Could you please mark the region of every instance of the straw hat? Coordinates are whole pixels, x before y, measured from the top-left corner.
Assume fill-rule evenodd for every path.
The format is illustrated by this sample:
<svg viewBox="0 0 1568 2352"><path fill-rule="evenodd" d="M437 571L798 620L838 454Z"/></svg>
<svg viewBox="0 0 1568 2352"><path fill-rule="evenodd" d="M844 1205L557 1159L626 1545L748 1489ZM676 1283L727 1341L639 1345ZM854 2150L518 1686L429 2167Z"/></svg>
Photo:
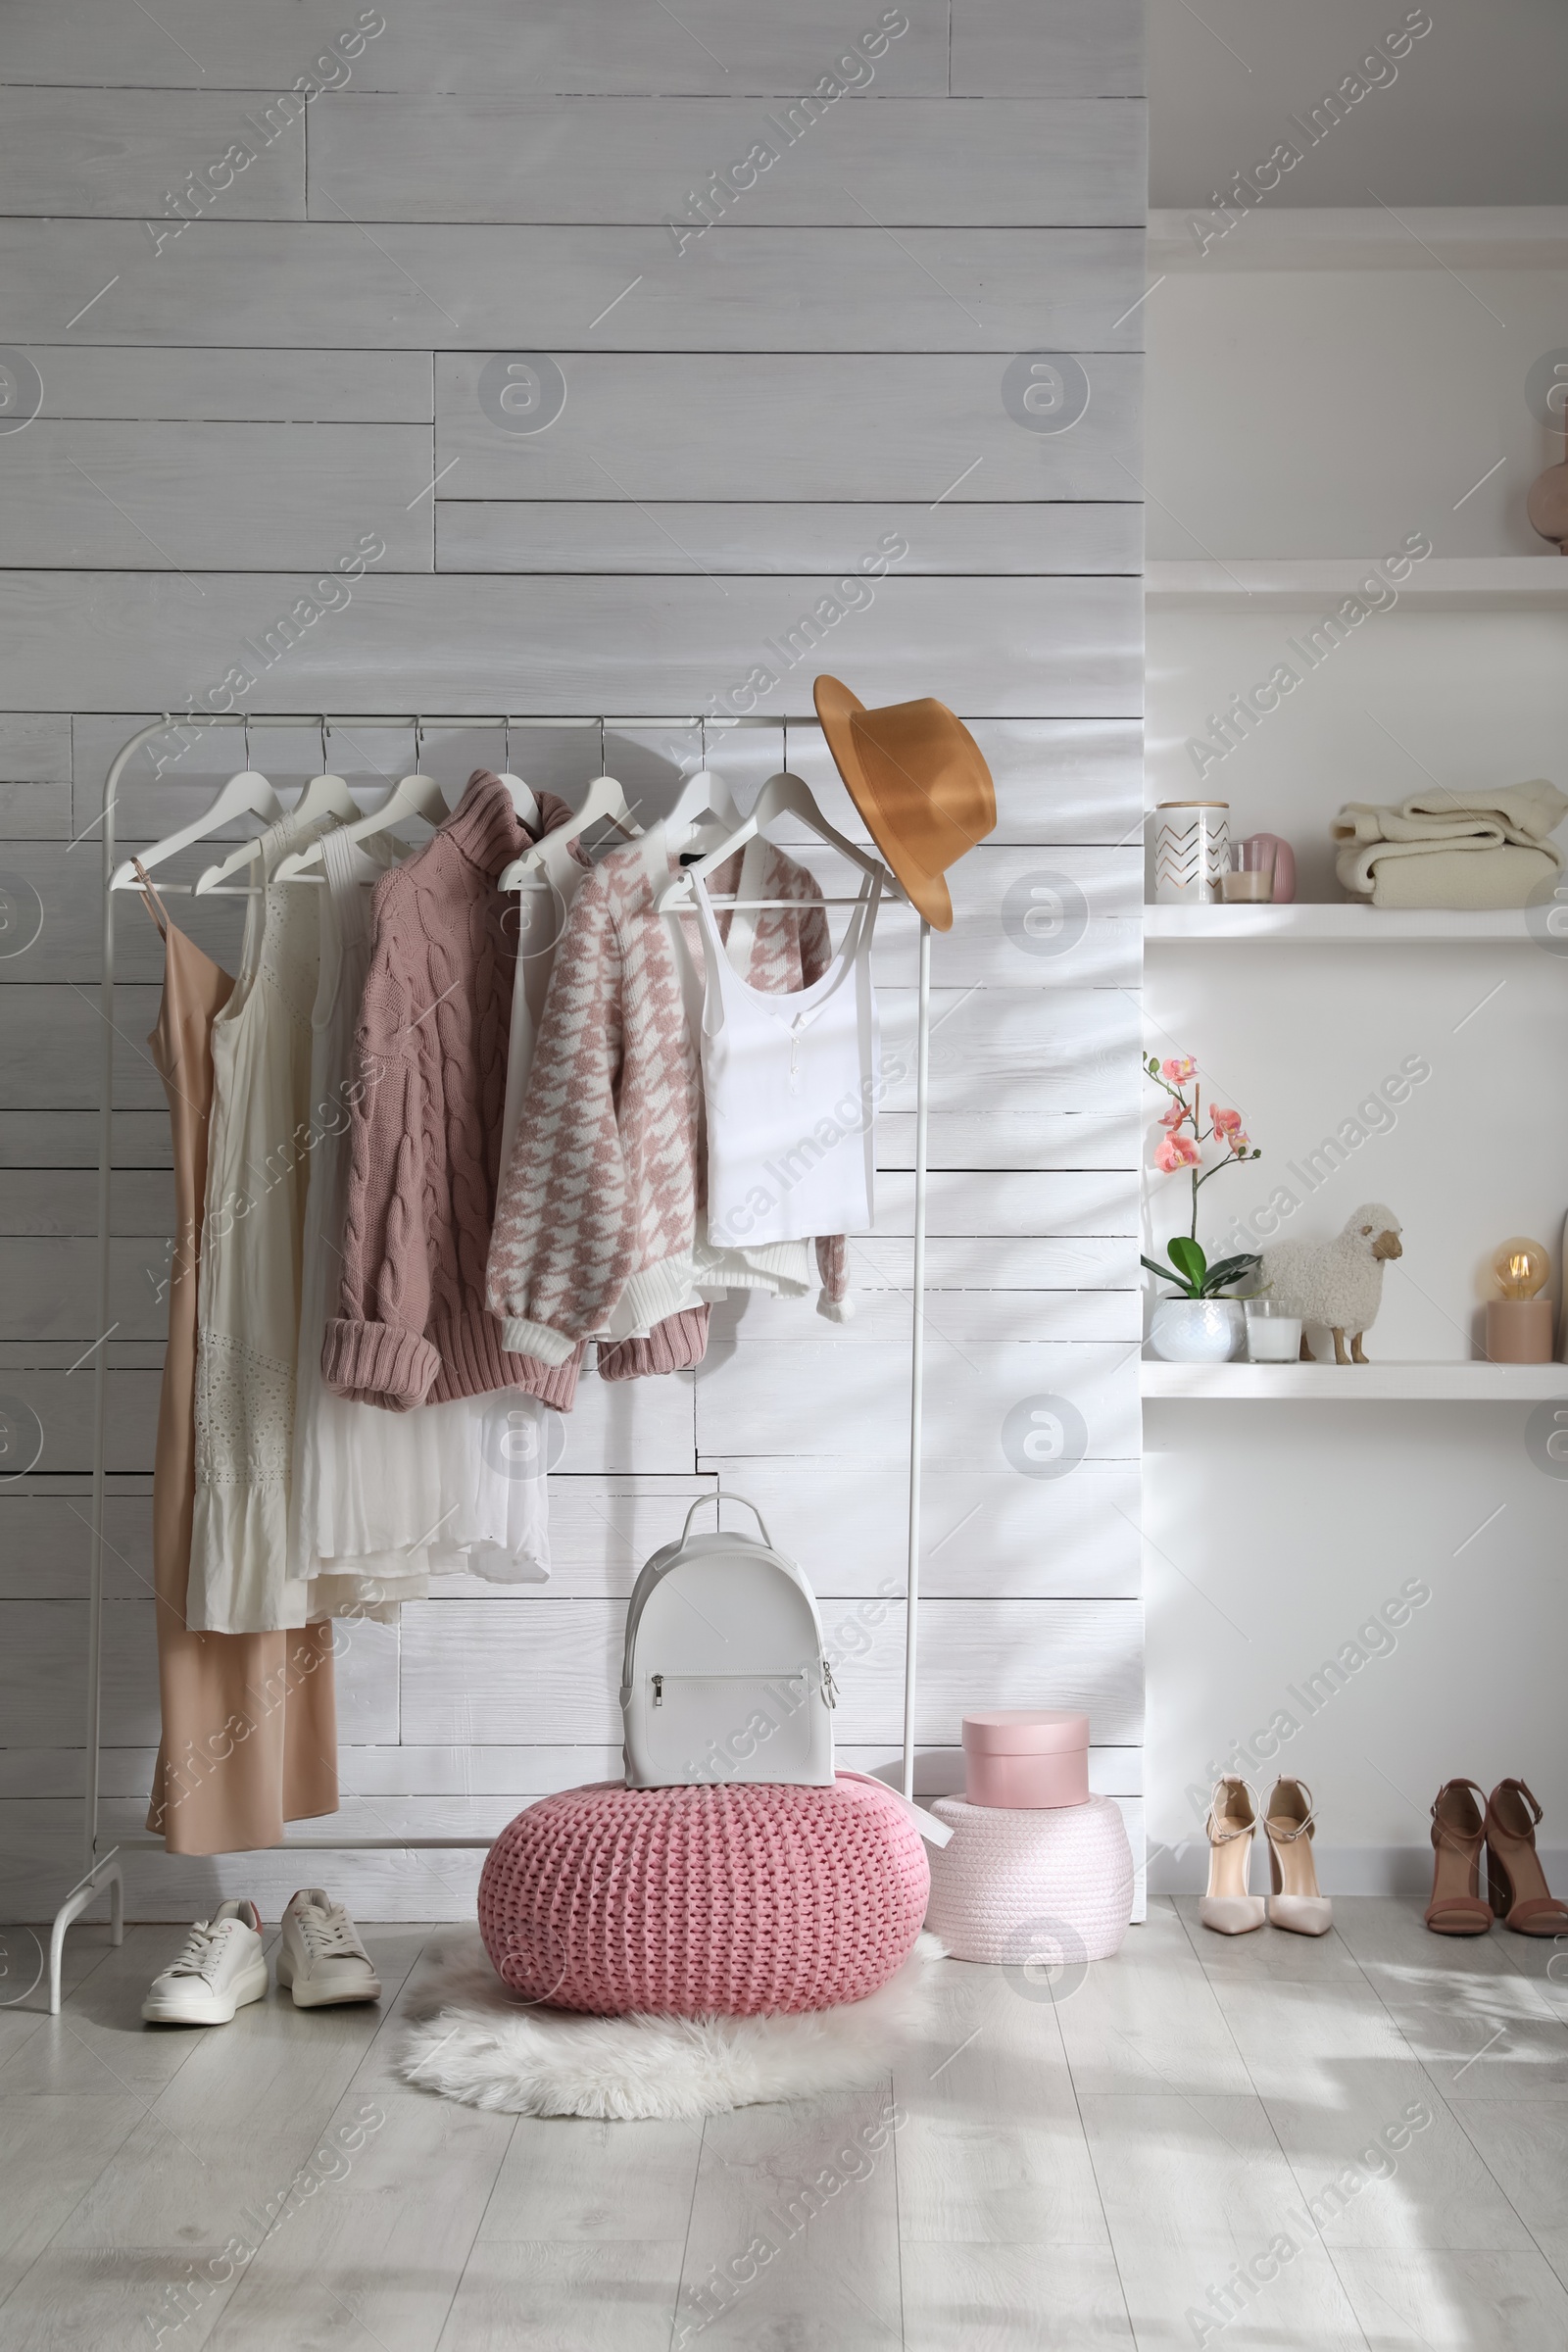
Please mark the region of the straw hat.
<svg viewBox="0 0 1568 2352"><path fill-rule="evenodd" d="M945 871L997 825L997 809L992 777L976 742L953 711L931 697L869 710L841 681L825 675L814 680L813 697L826 741L845 783L881 855L919 913L940 931L950 930L955 919Z"/></svg>

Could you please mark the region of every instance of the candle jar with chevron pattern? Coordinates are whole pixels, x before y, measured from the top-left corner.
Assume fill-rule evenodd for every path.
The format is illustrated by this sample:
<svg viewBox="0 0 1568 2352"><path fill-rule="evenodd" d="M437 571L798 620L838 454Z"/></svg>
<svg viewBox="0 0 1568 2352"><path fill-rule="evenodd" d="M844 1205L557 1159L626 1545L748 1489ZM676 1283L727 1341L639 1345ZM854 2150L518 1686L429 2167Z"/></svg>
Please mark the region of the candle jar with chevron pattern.
<svg viewBox="0 0 1568 2352"><path fill-rule="evenodd" d="M1166 802L1155 808L1154 869L1155 903L1164 906L1195 906L1220 903L1222 895L1221 879L1229 867L1228 804L1211 802Z"/></svg>

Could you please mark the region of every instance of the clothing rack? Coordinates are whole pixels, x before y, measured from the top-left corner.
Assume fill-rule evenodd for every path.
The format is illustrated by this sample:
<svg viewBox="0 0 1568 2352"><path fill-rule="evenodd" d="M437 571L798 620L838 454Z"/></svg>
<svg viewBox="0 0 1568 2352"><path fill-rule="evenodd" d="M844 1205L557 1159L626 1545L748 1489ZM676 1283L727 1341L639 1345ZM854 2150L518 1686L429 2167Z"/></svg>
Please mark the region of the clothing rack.
<svg viewBox="0 0 1568 2352"><path fill-rule="evenodd" d="M333 725L402 729L563 729L709 731L784 728L820 729L816 716L643 716L436 713L166 713L123 742L107 771L100 816L103 887L101 1008L103 1015L97 1210L99 1340L95 1346L89 1585L83 1873L55 1913L49 1951L49 2013L61 2010L64 1938L69 1927L107 1891L111 1913L111 1941L118 1946L123 1936L122 1852L165 1849L165 1840L149 1833L121 1837L100 1852L102 1623L105 1573L106 1436L111 1273L111 1204L114 1108L115 824L118 791L125 769L142 747L178 727L238 728L254 728L320 729L324 738ZM925 1249L931 927L922 916L919 933L906 1643L903 1738L903 1794L913 1797L919 1545L921 1527ZM274 1851L487 1850L494 1841L486 1837L287 1837ZM904 896L889 876L889 895Z"/></svg>

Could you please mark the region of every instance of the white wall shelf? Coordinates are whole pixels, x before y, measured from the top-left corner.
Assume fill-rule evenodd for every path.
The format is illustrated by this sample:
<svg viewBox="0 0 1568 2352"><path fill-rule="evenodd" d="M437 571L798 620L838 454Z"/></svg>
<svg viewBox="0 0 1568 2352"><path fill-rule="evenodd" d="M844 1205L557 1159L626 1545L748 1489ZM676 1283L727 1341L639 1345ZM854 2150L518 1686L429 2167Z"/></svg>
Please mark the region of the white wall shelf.
<svg viewBox="0 0 1568 2352"><path fill-rule="evenodd" d="M1250 611L1263 602L1284 609L1320 610L1358 590L1381 558L1237 558L1150 561L1146 567L1146 605L1165 609L1203 606L1218 611ZM1396 584L1399 606L1446 610L1568 608L1568 561L1544 547L1541 555L1428 557Z"/></svg>
<svg viewBox="0 0 1568 2352"><path fill-rule="evenodd" d="M1524 909L1505 909L1478 912L1438 909L1381 909L1358 903L1296 903L1282 906L1147 906L1144 910L1145 944L1222 944L1254 943L1375 946L1450 944L1498 945L1542 945L1528 927Z"/></svg>
<svg viewBox="0 0 1568 2352"><path fill-rule="evenodd" d="M1331 1364L1255 1365L1245 1362L1191 1364L1146 1359L1141 1362L1141 1388L1145 1399L1324 1401L1341 1402L1419 1400L1532 1402L1561 1397L1568 1404L1568 1364L1517 1366L1480 1362L1380 1362L1343 1367Z"/></svg>
<svg viewBox="0 0 1568 2352"><path fill-rule="evenodd" d="M1397 216L1386 206L1345 207L1263 206L1238 218L1226 233L1204 240L1192 226L1196 220L1205 231L1219 225L1207 208L1151 210L1148 228L1148 267L1152 275L1173 270L1396 270L1558 269L1568 266L1568 206L1401 207Z"/></svg>

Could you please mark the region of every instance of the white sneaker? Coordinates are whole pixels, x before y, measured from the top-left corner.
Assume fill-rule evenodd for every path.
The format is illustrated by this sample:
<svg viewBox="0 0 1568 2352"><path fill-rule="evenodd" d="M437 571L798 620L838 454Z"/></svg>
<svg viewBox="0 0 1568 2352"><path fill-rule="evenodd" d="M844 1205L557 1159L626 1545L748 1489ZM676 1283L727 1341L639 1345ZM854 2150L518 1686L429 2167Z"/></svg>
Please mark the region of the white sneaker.
<svg viewBox="0 0 1568 2352"><path fill-rule="evenodd" d="M181 1955L153 1981L140 2012L146 2022L197 2025L231 2023L239 2006L264 1998L270 1985L259 1913L250 1900L224 1900L210 1921L195 1922Z"/></svg>
<svg viewBox="0 0 1568 2352"><path fill-rule="evenodd" d="M379 1999L381 1984L344 1906L332 1903L323 1889L307 1887L294 1893L283 1915L281 1937L276 1958L276 1977L279 1987L291 1987L295 2006L305 2008Z"/></svg>

